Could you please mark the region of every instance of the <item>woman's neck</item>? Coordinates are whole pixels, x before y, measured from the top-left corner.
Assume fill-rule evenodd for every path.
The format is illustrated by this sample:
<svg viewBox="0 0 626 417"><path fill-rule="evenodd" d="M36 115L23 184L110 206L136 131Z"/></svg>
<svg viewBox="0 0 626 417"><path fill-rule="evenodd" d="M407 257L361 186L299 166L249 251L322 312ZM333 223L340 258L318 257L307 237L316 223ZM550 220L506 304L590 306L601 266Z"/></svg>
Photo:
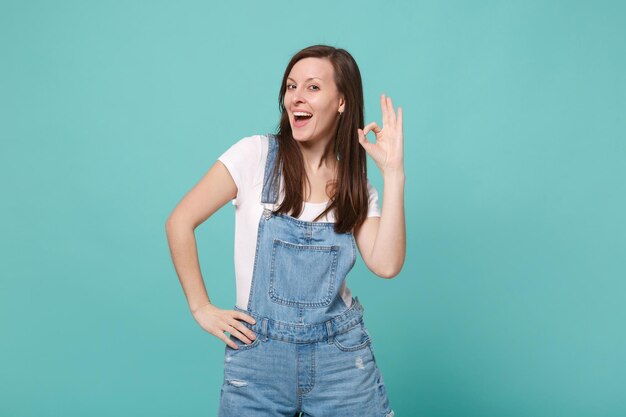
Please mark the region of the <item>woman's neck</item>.
<svg viewBox="0 0 626 417"><path fill-rule="evenodd" d="M305 168L307 172L315 173L321 170L329 170L334 171L337 164L336 156L331 146L329 146L330 140L328 140L323 142L319 141L313 144L303 143L298 143L304 160Z"/></svg>

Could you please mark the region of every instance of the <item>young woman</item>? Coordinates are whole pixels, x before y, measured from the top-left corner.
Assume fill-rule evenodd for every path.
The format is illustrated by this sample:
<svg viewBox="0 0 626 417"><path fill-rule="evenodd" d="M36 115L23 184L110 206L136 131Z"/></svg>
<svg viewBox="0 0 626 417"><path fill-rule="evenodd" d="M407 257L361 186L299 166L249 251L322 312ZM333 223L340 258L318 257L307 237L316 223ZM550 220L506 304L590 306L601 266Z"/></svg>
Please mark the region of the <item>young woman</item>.
<svg viewBox="0 0 626 417"><path fill-rule="evenodd" d="M278 133L245 137L229 148L173 210L165 226L173 261L192 314L201 327L225 343L224 379L219 408L219 416L334 416L393 417L382 376L375 361L371 339L363 320L363 307L346 285L346 276L355 263L357 247L367 267L379 277L392 278L400 272L405 258L405 236L402 108L395 112L391 99L381 94L382 128L374 121L364 126L364 107L361 77L357 64L346 50L318 44L295 53L285 71L279 94L280 122ZM235 257L237 301L232 311L213 306L206 292L198 263L194 229L232 199L236 210ZM367 180L366 153L372 157L384 177L382 215L378 209L378 194ZM377 136L374 144L365 137L370 130Z"/></svg>

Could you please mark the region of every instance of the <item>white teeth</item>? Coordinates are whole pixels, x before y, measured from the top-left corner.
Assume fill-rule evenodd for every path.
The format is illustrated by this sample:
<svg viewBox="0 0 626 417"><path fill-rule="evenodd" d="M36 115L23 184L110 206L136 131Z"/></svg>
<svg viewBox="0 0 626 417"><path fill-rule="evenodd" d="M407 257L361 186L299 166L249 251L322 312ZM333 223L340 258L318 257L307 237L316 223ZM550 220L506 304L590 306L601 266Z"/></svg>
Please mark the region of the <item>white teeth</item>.
<svg viewBox="0 0 626 417"><path fill-rule="evenodd" d="M301 112L293 112L294 116L312 116L312 114L311 113Z"/></svg>

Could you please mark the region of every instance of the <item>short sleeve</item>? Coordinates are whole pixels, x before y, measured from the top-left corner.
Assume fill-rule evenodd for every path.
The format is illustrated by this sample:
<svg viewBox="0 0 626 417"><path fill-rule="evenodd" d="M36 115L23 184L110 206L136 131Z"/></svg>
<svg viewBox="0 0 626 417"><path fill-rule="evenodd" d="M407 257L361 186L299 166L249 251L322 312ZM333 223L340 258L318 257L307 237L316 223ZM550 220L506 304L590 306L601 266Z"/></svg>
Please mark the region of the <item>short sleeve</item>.
<svg viewBox="0 0 626 417"><path fill-rule="evenodd" d="M261 142L258 135L243 138L238 141L222 154L218 158L227 168L237 187L237 197L231 201L233 205L239 205L244 201L249 193L259 164L261 151Z"/></svg>
<svg viewBox="0 0 626 417"><path fill-rule="evenodd" d="M380 217L380 211L378 203L378 193L375 187L367 180L368 196L369 194L368 200L369 200L367 217Z"/></svg>

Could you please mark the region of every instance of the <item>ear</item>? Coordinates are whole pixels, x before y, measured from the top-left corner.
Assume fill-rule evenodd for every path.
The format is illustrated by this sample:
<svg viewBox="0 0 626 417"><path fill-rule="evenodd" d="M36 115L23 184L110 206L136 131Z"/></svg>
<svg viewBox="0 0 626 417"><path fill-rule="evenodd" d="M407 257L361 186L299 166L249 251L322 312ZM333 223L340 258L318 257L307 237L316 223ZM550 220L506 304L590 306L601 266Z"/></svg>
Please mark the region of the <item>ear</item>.
<svg viewBox="0 0 626 417"><path fill-rule="evenodd" d="M345 100L343 96L341 96L339 100L339 106L338 110L339 112L343 112L345 109Z"/></svg>

